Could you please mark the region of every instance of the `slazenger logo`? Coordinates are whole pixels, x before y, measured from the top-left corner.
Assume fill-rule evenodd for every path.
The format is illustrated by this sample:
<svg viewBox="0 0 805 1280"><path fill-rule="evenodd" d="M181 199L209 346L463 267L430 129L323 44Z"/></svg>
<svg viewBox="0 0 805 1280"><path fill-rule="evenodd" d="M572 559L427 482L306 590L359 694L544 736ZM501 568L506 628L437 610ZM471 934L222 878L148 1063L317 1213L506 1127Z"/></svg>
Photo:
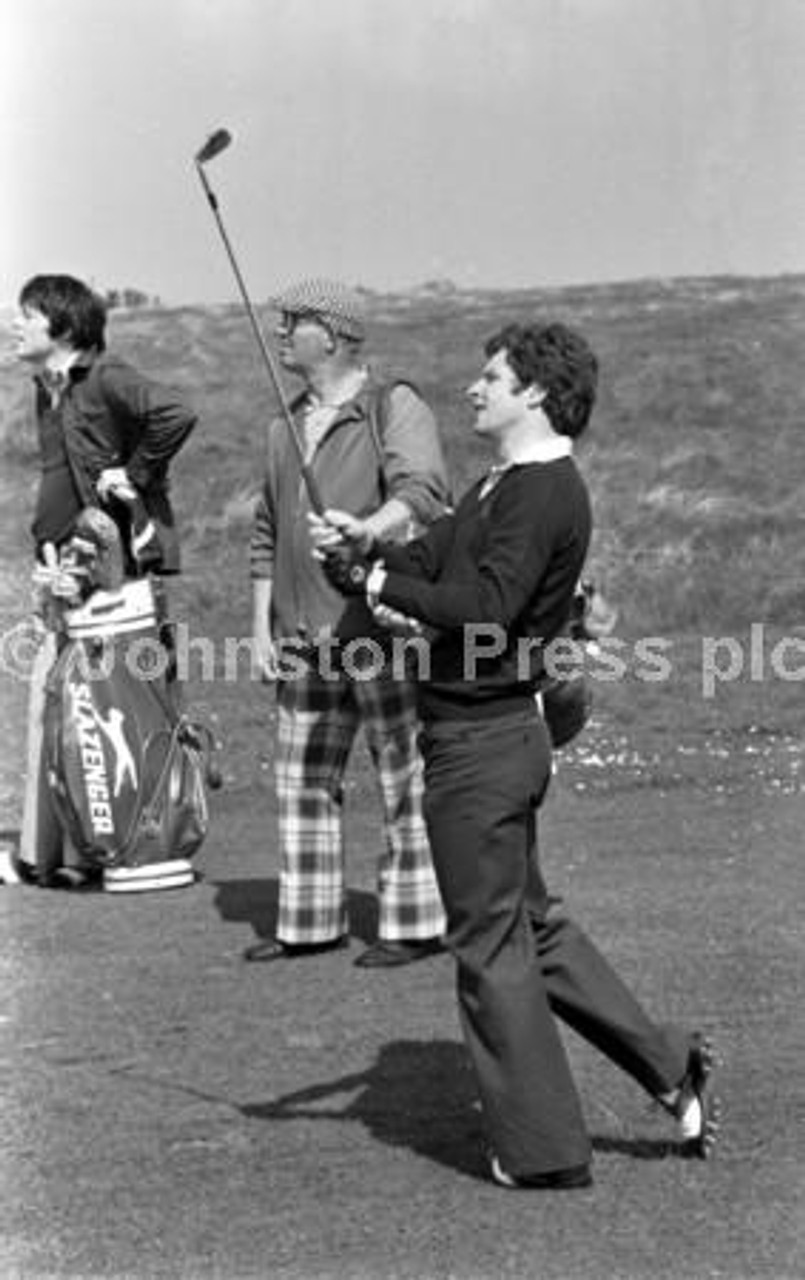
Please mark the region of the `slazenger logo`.
<svg viewBox="0 0 805 1280"><path fill-rule="evenodd" d="M117 708L111 709L104 718L93 705L88 684L79 684L73 687L72 696L78 742L93 832L97 835L112 834L114 830L109 781L101 733L114 754L114 778L112 796L118 797L127 779L134 789L138 785L135 762L123 731L124 714Z"/></svg>

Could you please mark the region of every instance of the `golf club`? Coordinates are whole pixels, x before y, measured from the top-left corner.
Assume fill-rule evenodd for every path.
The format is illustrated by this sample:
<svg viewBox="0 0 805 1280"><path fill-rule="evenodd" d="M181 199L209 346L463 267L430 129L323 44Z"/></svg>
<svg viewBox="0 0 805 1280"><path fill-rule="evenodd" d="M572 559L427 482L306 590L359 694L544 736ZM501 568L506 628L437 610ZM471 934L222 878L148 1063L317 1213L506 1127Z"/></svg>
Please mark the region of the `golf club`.
<svg viewBox="0 0 805 1280"><path fill-rule="evenodd" d="M324 511L324 505L318 487L306 460L304 447L284 393L276 365L262 332L220 214L217 198L209 185L204 166L230 145L233 136L225 129L219 129L213 132L195 156L196 168L223 242L243 300L263 360L300 462L302 478L307 490L314 511L319 515Z"/></svg>

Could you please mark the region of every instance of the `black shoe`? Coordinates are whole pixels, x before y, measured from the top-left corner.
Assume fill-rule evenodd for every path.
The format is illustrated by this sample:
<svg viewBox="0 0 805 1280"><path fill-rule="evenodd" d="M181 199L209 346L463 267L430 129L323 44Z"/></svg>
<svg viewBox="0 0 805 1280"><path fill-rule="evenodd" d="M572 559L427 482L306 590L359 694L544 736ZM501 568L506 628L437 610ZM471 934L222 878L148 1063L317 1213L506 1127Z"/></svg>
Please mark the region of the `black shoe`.
<svg viewBox="0 0 805 1280"><path fill-rule="evenodd" d="M37 882L40 888L66 890L75 892L93 888L99 885L102 877L102 873L94 869L60 866L40 875Z"/></svg>
<svg viewBox="0 0 805 1280"><path fill-rule="evenodd" d="M405 942L378 940L357 957L354 963L357 967L372 968L387 968L405 965L442 953L445 949L443 942L438 938Z"/></svg>
<svg viewBox="0 0 805 1280"><path fill-rule="evenodd" d="M490 1166L491 1176L498 1185L515 1190L576 1190L590 1187L593 1182L590 1166L586 1164L544 1173L524 1176L516 1176L506 1173L502 1168L497 1157L492 1157Z"/></svg>
<svg viewBox="0 0 805 1280"><path fill-rule="evenodd" d="M267 938L246 948L243 953L244 960L251 962L268 962L280 959L289 959L326 953L347 948L350 944L347 936L343 935L338 938L320 943L302 944L294 944L286 943L274 937Z"/></svg>

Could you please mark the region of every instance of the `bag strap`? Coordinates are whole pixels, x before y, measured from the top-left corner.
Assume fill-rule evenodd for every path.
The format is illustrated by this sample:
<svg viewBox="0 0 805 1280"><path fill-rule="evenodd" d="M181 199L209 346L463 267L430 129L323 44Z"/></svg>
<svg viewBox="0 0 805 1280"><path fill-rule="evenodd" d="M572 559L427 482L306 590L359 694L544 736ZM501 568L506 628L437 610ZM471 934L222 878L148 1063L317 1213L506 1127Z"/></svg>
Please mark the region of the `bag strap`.
<svg viewBox="0 0 805 1280"><path fill-rule="evenodd" d="M380 500L385 503L387 495L384 466L385 460L385 432L388 423L391 395L398 386L408 386L416 395L420 395L417 386L412 382L403 378L397 378L383 383L372 389L368 400L367 413L369 428L378 461Z"/></svg>

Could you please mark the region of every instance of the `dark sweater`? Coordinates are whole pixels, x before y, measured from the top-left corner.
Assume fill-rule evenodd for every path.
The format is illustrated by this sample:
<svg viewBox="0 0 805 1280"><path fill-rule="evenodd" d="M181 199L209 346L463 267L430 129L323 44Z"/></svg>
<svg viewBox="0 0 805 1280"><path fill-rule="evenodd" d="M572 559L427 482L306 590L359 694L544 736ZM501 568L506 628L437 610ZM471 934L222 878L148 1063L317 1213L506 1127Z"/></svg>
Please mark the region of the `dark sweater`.
<svg viewBox="0 0 805 1280"><path fill-rule="evenodd" d="M430 647L430 672L419 684L422 719L474 719L503 714L526 704L545 680L543 649L564 627L589 544L591 519L588 492L572 458L564 457L550 462L518 464L506 471L489 494L480 499L481 482L465 495L454 514L441 519L421 538L403 547L384 545L379 549L388 571L380 601L439 630Z"/></svg>

